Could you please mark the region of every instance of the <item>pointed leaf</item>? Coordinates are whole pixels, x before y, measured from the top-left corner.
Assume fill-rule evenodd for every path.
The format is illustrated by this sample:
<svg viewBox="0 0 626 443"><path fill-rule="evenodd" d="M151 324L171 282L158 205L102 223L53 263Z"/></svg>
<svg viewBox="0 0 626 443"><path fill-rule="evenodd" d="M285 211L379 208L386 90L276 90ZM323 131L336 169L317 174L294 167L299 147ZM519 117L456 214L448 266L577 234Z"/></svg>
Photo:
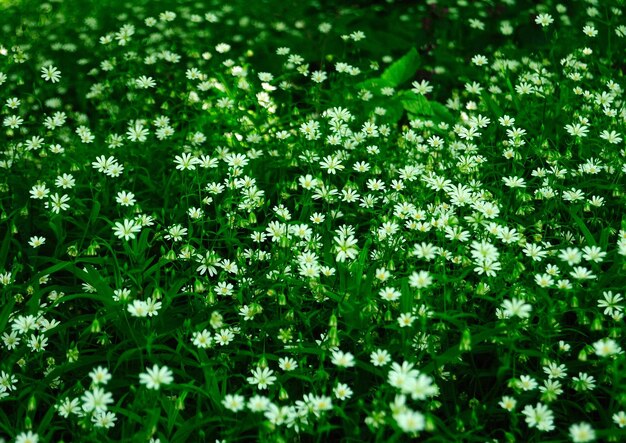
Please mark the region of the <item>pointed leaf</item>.
<svg viewBox="0 0 626 443"><path fill-rule="evenodd" d="M382 79L390 83L394 87L395 87L405 82L413 77L419 67L420 59L416 49L412 48L409 52L388 67L381 76Z"/></svg>

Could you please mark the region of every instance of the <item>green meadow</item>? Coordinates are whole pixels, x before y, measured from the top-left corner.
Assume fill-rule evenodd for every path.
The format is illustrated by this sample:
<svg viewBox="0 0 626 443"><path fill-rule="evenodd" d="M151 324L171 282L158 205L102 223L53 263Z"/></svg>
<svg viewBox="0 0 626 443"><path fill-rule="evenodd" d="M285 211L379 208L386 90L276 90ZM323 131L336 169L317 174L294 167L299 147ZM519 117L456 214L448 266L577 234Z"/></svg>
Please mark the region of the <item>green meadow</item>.
<svg viewBox="0 0 626 443"><path fill-rule="evenodd" d="M626 371L624 314L626 285L625 0L297 0L130 0L0 0L0 443L140 442L287 443L366 442L571 443L626 441Z"/></svg>

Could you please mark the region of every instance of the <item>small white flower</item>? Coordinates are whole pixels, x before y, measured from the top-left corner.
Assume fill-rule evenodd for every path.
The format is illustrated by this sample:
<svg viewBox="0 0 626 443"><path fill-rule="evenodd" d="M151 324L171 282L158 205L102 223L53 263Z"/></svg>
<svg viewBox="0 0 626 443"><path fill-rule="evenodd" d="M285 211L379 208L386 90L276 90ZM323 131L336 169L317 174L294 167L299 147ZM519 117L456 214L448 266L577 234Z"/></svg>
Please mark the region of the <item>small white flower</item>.
<svg viewBox="0 0 626 443"><path fill-rule="evenodd" d="M55 67L51 65L49 65L41 68L42 75L41 76L45 81L49 81L53 83L55 83L59 81L61 77L61 72Z"/></svg>
<svg viewBox="0 0 626 443"><path fill-rule="evenodd" d="M146 373L141 373L139 376L141 384L145 384L148 389L158 390L162 385L172 384L173 380L173 373L168 367L164 366L160 367L156 364L151 368L147 368Z"/></svg>

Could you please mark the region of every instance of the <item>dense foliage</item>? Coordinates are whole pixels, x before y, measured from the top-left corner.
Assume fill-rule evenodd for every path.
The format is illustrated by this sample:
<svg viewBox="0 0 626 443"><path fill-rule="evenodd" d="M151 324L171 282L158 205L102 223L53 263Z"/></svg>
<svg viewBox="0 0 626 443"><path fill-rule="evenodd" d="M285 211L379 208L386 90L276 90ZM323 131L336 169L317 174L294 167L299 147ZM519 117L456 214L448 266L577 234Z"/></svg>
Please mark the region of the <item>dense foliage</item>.
<svg viewBox="0 0 626 443"><path fill-rule="evenodd" d="M626 39L623 0L532 1L528 0L324 1L186 1L0 0L0 442L182 442L186 441L339 442L577 442L626 440L626 360L623 349L626 269L626 173L624 80Z"/></svg>

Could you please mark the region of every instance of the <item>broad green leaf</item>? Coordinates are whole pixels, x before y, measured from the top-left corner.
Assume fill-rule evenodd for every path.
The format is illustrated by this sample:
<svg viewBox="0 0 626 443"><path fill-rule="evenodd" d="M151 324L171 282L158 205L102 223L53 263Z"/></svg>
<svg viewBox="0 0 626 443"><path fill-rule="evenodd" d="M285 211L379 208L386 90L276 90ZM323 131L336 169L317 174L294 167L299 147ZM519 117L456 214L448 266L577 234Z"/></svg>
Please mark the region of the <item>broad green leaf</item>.
<svg viewBox="0 0 626 443"><path fill-rule="evenodd" d="M396 86L389 81L381 78L370 78L372 79L365 80L355 85L359 89L365 89L370 91L373 93L380 93L380 90L385 87L392 87Z"/></svg>
<svg viewBox="0 0 626 443"><path fill-rule="evenodd" d="M430 101L430 105L434 115L442 121L452 124L454 124L456 120L452 113L451 113L447 107L442 104L438 102Z"/></svg>
<svg viewBox="0 0 626 443"><path fill-rule="evenodd" d="M422 116L433 116L433 110L430 102L422 95L416 94L410 91L402 91L402 93L398 94L401 100L404 109L410 113Z"/></svg>
<svg viewBox="0 0 626 443"><path fill-rule="evenodd" d="M409 52L388 67L381 76L382 79L390 83L394 87L395 87L407 81L413 77L419 67L420 59L416 49L412 48Z"/></svg>

